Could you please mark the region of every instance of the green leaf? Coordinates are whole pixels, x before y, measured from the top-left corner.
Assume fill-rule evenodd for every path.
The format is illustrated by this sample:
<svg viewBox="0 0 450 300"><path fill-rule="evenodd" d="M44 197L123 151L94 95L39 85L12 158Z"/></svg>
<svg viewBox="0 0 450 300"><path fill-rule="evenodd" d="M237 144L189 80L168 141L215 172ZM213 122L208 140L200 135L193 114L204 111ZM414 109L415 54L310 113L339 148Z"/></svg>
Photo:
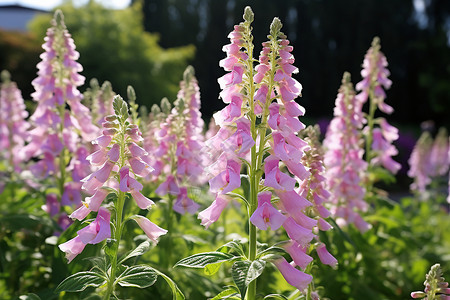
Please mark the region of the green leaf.
<svg viewBox="0 0 450 300"><path fill-rule="evenodd" d="M90 270L92 271L100 274L106 277L107 275L107 266L106 259L103 257L91 257L83 259L89 261L93 266L94 267Z"/></svg>
<svg viewBox="0 0 450 300"><path fill-rule="evenodd" d="M182 292L181 291L172 279L163 273L155 269L154 270L155 272L164 279L168 284L172 291L173 296L173 300L184 300L185 298Z"/></svg>
<svg viewBox="0 0 450 300"><path fill-rule="evenodd" d="M259 258L264 256L266 255L273 254L277 254L282 255L286 253L286 250L280 247L274 246L272 246L260 252L257 257Z"/></svg>
<svg viewBox="0 0 450 300"><path fill-rule="evenodd" d="M132 251L130 253L120 260L119 264L122 264L129 259L135 257L140 256L147 252L148 251L150 247L150 243L147 241L145 241L139 245Z"/></svg>
<svg viewBox="0 0 450 300"><path fill-rule="evenodd" d="M267 299L285 300L289 300L288 299L286 296L279 294L271 294L266 296L265 295L264 300Z"/></svg>
<svg viewBox="0 0 450 300"><path fill-rule="evenodd" d="M241 293L241 297L244 298L246 291L248 285L254 280L261 275L265 267L266 262L261 260L257 260L251 261L246 260L244 261L238 261L233 264L232 269L232 274L233 280L239 289Z"/></svg>
<svg viewBox="0 0 450 300"><path fill-rule="evenodd" d="M216 251L217 252L229 253L232 250L236 251L239 255L245 257L245 255L243 247L241 243L237 240L233 240L219 247Z"/></svg>
<svg viewBox="0 0 450 300"><path fill-rule="evenodd" d="M190 268L204 268L209 265L214 264L205 270L206 274L211 274L210 272L216 273L212 271L217 271L221 264L226 261L230 261L237 257L228 253L216 252L206 252L192 255L177 262L173 267L178 267L178 266Z"/></svg>
<svg viewBox="0 0 450 300"><path fill-rule="evenodd" d="M142 265L135 266L129 267L121 274L120 274L116 281L120 286L125 287L131 287L146 288L152 285L156 282L157 278L157 274L154 269L148 266Z"/></svg>
<svg viewBox="0 0 450 300"><path fill-rule="evenodd" d="M237 295L236 290L231 288L230 288L221 292L213 298L210 300L215 300L230 299L230 297Z"/></svg>
<svg viewBox="0 0 450 300"><path fill-rule="evenodd" d="M82 291L88 287L98 287L106 283L106 279L99 274L94 272L86 271L88 272L80 272L72 275L63 280L56 288L54 293L58 293L64 291L73 292L77 292Z"/></svg>

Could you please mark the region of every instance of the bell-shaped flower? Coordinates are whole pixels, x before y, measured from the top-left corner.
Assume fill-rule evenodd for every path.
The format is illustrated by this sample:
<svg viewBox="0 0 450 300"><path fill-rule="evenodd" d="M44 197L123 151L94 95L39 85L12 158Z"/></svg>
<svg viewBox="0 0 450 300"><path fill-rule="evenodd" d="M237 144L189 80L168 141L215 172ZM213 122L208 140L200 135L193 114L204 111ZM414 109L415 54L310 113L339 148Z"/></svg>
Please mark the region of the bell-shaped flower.
<svg viewBox="0 0 450 300"><path fill-rule="evenodd" d="M283 224L284 229L285 229L287 234L291 239L296 241L298 243L303 246L310 242L315 236L310 229L305 228L302 226L296 223L294 219L292 217L288 217L284 223Z"/></svg>
<svg viewBox="0 0 450 300"><path fill-rule="evenodd" d="M285 279L289 284L295 287L300 291L302 291L307 288L307 287L311 282L313 278L312 276L301 271L295 268L290 264L282 257L273 262Z"/></svg>
<svg viewBox="0 0 450 300"><path fill-rule="evenodd" d="M228 196L226 195L218 194L216 198L210 206L198 214L198 219L202 220L201 221L201 225L205 226L206 229L213 223L217 221L220 216L222 212L232 199Z"/></svg>
<svg viewBox="0 0 450 300"><path fill-rule="evenodd" d="M227 159L226 169L213 178L209 181L210 185L210 191L215 193L219 192L223 194L230 192L239 187L241 183L240 176L240 171L241 167L240 163L236 160L232 159Z"/></svg>
<svg viewBox="0 0 450 300"><path fill-rule="evenodd" d="M66 253L66 258L68 259L68 263L69 263L79 254L83 251L86 245L87 244L83 243L80 236L76 236L76 237L58 246L60 250Z"/></svg>
<svg viewBox="0 0 450 300"><path fill-rule="evenodd" d="M326 248L326 245L322 243L321 243L316 247L316 251L322 263L328 265L332 266L336 266L338 262L328 251Z"/></svg>
<svg viewBox="0 0 450 300"><path fill-rule="evenodd" d="M177 212L181 214L183 214L188 213L193 214L199 209L200 205L196 203L191 199L188 197L187 192L187 188L185 187L180 187L180 192L177 197L176 201L173 206L173 209Z"/></svg>
<svg viewBox="0 0 450 300"><path fill-rule="evenodd" d="M258 194L258 206L250 218L250 221L257 227L261 230L267 230L268 226L273 230L277 230L283 224L286 219L287 218L271 205L271 196L272 196L271 192L262 192Z"/></svg>
<svg viewBox="0 0 450 300"><path fill-rule="evenodd" d="M143 185L130 175L129 168L127 167L123 167L119 172L120 176L120 180L119 187L120 191L124 192L128 192L132 190L136 190L138 191L142 190L143 186Z"/></svg>
<svg viewBox="0 0 450 300"><path fill-rule="evenodd" d="M238 120L237 119L236 124L237 128L233 135L228 138L222 142L222 149L227 152L235 152L238 154L243 154L247 153L250 149L255 143L255 142L252 138L250 130L250 124L248 120L244 118L242 118Z"/></svg>
<svg viewBox="0 0 450 300"><path fill-rule="evenodd" d="M295 264L303 269L305 269L308 265L313 259L313 258L305 253L305 248L300 245L296 242L292 240L290 240L287 244L283 245L283 247L289 254L293 260Z"/></svg>
<svg viewBox="0 0 450 300"><path fill-rule="evenodd" d="M180 189L176 180L174 176L173 175L169 175L165 181L161 183L155 191L155 193L161 196L163 196L167 194L168 193L173 195L177 195L180 193Z"/></svg>
<svg viewBox="0 0 450 300"><path fill-rule="evenodd" d="M72 219L76 219L80 221L84 220L86 217L91 211L92 210L88 208L84 202L81 206L70 215L68 216Z"/></svg>
<svg viewBox="0 0 450 300"><path fill-rule="evenodd" d="M135 157L133 157L128 160L128 161L134 173L139 176L144 177L145 177L151 173L154 169L145 162L141 160L142 159Z"/></svg>
<svg viewBox="0 0 450 300"><path fill-rule="evenodd" d="M158 242L158 238L162 235L166 234L167 230L164 229L151 222L149 219L143 216L136 215L132 217L141 228L150 240L151 240L156 243Z"/></svg>
<svg viewBox="0 0 450 300"><path fill-rule="evenodd" d="M91 196L84 199L88 208L92 211L98 211L104 199L105 199L109 192L106 189L100 188Z"/></svg>
<svg viewBox="0 0 450 300"><path fill-rule="evenodd" d="M154 206L154 202L140 193L139 191L135 189L131 189L130 192L131 195L136 202L137 205L142 209L149 209L153 204Z"/></svg>
<svg viewBox="0 0 450 300"><path fill-rule="evenodd" d="M265 159L265 167L264 165L265 176L264 185L270 187L274 188L276 190L288 191L292 191L295 186L296 180L287 174L286 174L279 169L279 159L272 156L270 156Z"/></svg>
<svg viewBox="0 0 450 300"><path fill-rule="evenodd" d="M83 243L88 244L95 244L99 243L107 238L111 238L110 216L110 212L106 209L102 207L98 211L96 219L90 224L84 228L78 231L77 233Z"/></svg>
<svg viewBox="0 0 450 300"><path fill-rule="evenodd" d="M280 198L280 202L278 204L282 211L290 215L294 215L300 213L307 207L312 205L313 204L295 191L276 191L277 196Z"/></svg>

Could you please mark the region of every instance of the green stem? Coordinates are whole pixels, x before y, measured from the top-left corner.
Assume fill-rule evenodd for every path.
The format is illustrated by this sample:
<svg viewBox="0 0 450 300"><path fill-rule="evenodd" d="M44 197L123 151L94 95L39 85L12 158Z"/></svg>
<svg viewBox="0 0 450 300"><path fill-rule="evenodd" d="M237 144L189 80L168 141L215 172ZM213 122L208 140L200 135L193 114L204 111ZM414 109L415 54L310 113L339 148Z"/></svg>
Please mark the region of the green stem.
<svg viewBox="0 0 450 300"><path fill-rule="evenodd" d="M167 224L167 231L168 231L165 237L166 242L165 245L166 252L161 254L165 257L165 259L166 265L168 270L172 265L172 259L171 254L173 250L172 248L173 246L172 240L173 222L173 217L174 215L173 210L174 196L170 194L168 194L168 200L169 200L166 214Z"/></svg>
<svg viewBox="0 0 450 300"><path fill-rule="evenodd" d="M123 213L125 201L125 197L126 193L119 190L118 198L115 204L115 209L116 213L115 218L115 228L113 240L114 240L114 244L111 248L112 251L110 255L111 263L110 272L108 280L108 287L104 299L109 300L112 294L114 294L117 264L118 253L123 227ZM126 147L125 138L125 131L126 129L125 120L121 120L120 151L120 162L119 171L125 164L125 145ZM120 185L120 178L119 183Z"/></svg>
<svg viewBox="0 0 450 300"><path fill-rule="evenodd" d="M111 296L114 292L115 285L115 281L117 265L117 261L119 245L121 238L123 226L123 210L125 199L125 192L119 191L118 201L116 207L116 219L115 221L116 229L114 233L114 246L112 247L111 264L111 269L108 284L108 288L106 294L104 298L105 300L109 300Z"/></svg>
<svg viewBox="0 0 450 300"><path fill-rule="evenodd" d="M369 96L369 102L370 100L369 109L369 113L367 119L368 129L369 127L366 143L366 161L368 164L368 171L370 174L371 168L371 160L373 156L372 151L373 136L374 122L374 117L376 109L375 97L374 94L372 86L370 89ZM373 181L368 181L366 184L366 188L367 194L371 195L373 185Z"/></svg>

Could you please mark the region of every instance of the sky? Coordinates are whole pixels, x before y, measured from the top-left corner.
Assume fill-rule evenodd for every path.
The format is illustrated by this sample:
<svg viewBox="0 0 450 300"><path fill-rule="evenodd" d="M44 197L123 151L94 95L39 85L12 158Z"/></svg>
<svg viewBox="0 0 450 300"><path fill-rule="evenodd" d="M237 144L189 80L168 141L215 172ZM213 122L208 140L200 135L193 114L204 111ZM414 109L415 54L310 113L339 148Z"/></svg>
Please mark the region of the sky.
<svg viewBox="0 0 450 300"><path fill-rule="evenodd" d="M64 1L62 0L0 0L0 4L18 4L35 8L46 10L50 10ZM127 7L130 4L131 0L95 0L105 6L105 7L119 9ZM75 5L82 5L88 2L90 0L73 0Z"/></svg>

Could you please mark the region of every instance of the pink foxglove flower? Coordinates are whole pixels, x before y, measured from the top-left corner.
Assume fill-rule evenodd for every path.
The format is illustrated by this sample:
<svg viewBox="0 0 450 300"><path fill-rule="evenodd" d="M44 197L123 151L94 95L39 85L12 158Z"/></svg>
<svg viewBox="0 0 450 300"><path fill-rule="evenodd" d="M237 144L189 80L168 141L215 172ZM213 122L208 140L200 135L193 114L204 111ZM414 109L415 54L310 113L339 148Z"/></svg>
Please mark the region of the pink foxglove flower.
<svg viewBox="0 0 450 300"><path fill-rule="evenodd" d="M426 279L424 283L425 288L423 292L421 291L416 291L411 293L411 297L414 299L419 299L423 298L424 300L429 299L439 299L450 300L450 292L449 283L445 281L440 264L436 264L431 267L430 271L426 275Z"/></svg>
<svg viewBox="0 0 450 300"><path fill-rule="evenodd" d="M188 67L184 73L184 79L180 84L180 88L173 109L167 100L161 101L161 109L152 109L152 114L155 119L147 130L147 135L154 135L149 138L150 142L145 145L146 151L150 154L146 162L155 162L155 169L154 180L160 184L155 192L161 196L169 195L169 206L177 212L183 214L187 212L192 214L200 207L187 196L188 187L202 185L206 180L203 174L206 158L202 151L204 143L203 129L204 125L200 111L200 96L198 84L192 67Z"/></svg>
<svg viewBox="0 0 450 300"><path fill-rule="evenodd" d="M415 192L423 198L427 197L429 191L427 189L434 179L444 176L448 172L450 159L449 155L450 151L450 142L446 130L442 127L436 136L434 140L428 131L424 131L416 143L408 161L410 168L407 174L415 181L410 185L410 189Z"/></svg>
<svg viewBox="0 0 450 300"><path fill-rule="evenodd" d="M273 262L288 283L296 288L301 291L305 290L314 277L301 271L297 269L290 264L283 258L278 259Z"/></svg>
<svg viewBox="0 0 450 300"><path fill-rule="evenodd" d="M387 77L391 74L387 68L388 64L385 56L380 50L380 39L375 36L371 46L364 57L363 66L363 70L361 71L362 81L356 84L356 90L361 92L356 97L363 103L370 99L368 119L366 127L363 131L367 136L367 140L369 153L366 153L370 160L370 166L382 166L394 174L401 168L400 164L391 158L399 152L391 143L398 139L398 130L394 127L388 124L384 118L374 119L374 116L376 108L387 114L391 114L394 110L393 108L384 102L386 95L384 89L389 89L393 82ZM377 122L380 128L374 128Z"/></svg>
<svg viewBox="0 0 450 300"><path fill-rule="evenodd" d="M313 261L313 258L307 254L306 253L306 247L302 247L301 245L296 242L292 240L290 240L287 244L283 246L283 247L288 253L291 257L296 265L304 269L309 265L309 263Z"/></svg>
<svg viewBox="0 0 450 300"><path fill-rule="evenodd" d="M161 228L155 224L151 222L148 218L140 216L135 216L134 219L145 233L149 239L150 239L156 243L158 242L158 238L162 235L166 234L167 230Z"/></svg>
<svg viewBox="0 0 450 300"><path fill-rule="evenodd" d="M350 79L350 73L345 73L343 77L342 84L339 90L334 111L334 117L328 128L324 142L325 151L324 162L326 169L325 176L327 179L327 188L329 192L329 199L333 206L332 211L341 224L354 223L356 218L360 219L359 213L367 211L368 206L364 199L365 193L365 189L363 186L367 164L363 159L364 150L361 148L363 141L361 131L363 126L364 120L362 113L362 103L355 95ZM358 229L363 232L369 229L369 224L363 222L359 222Z"/></svg>
<svg viewBox="0 0 450 300"><path fill-rule="evenodd" d="M114 108L115 114L106 116L102 125L103 129L103 135L99 136L94 142L100 149L87 158L97 170L83 179L83 190L90 194L79 208L72 213L70 217L81 221L92 211L98 211L96 220L86 227L77 232L82 243L97 243L112 235L109 228L110 220L109 212L102 205L110 192L116 194L117 198L115 210L116 214L122 214L126 193L130 194L140 209L148 209L155 203L140 193L144 186L137 180L148 173L141 171L145 169L151 171L151 167L146 164L142 158L148 154L137 144L142 136L136 125L128 123L128 107L120 96L116 96L114 100ZM145 216L134 216L138 223L151 240L155 241L158 237L166 232L152 223ZM67 243L59 246L62 250L68 253L69 263L73 258L74 252L67 248ZM133 160L139 160L139 172L133 172ZM114 239L120 240L116 230ZM76 240L71 240L69 244L73 244ZM78 246L79 251L84 250ZM121 225L115 224L116 228Z"/></svg>
<svg viewBox="0 0 450 300"><path fill-rule="evenodd" d="M271 201L272 194L269 192L263 192L258 195L258 207L255 211L253 215L251 216L250 221L257 227L262 230L266 230L269 226L273 230L275 230L282 226L287 217L282 214L276 209L272 206Z"/></svg>
<svg viewBox="0 0 450 300"><path fill-rule="evenodd" d="M445 174L448 173L450 162L448 155L450 149L449 138L447 131L443 126L439 130L434 140L433 145L431 149L430 156L430 163L432 167L432 171L431 175L435 177L447 175Z"/></svg>
<svg viewBox="0 0 450 300"><path fill-rule="evenodd" d="M425 130L422 134L416 143L414 147L410 157L408 161L410 167L408 171L407 175L415 180L410 186L410 190L421 193L425 192L427 185L431 183L431 174L433 169L431 163L430 155L432 147L433 140L429 132Z"/></svg>
<svg viewBox="0 0 450 300"><path fill-rule="evenodd" d="M110 218L110 212L104 208L100 208L96 219L91 223L87 226L77 232L77 236L73 239L59 245L60 250L66 253L66 257L69 263L79 254L82 252L87 244L95 244L99 243L107 238L111 237Z"/></svg>
<svg viewBox="0 0 450 300"><path fill-rule="evenodd" d="M328 216L324 203L328 195L320 181L324 177L318 173L316 180L311 181L316 192L317 204L316 215L309 215L313 203L305 198L310 186L298 186L304 181L308 181L316 164L306 168L302 158L310 146L297 135L305 126L298 118L304 114L304 109L294 100L301 94L302 86L292 75L299 71L294 65L293 48L281 30L282 25L277 17L271 24L269 41L263 43L258 65L253 68L251 24L254 15L248 7L244 15L245 22L236 25L229 35L230 43L223 48L227 56L219 63L228 73L217 80L222 90L220 96L227 106L214 115L215 122L219 127L217 133L204 143L213 157L219 157L206 169L210 175L210 191L216 194L216 199L211 206L198 214L204 226L209 226L218 219L219 214L227 204L223 200L224 196L239 198L233 191L241 186L241 181L249 179L250 187L249 207L250 215L250 237L255 236L256 227L262 230L284 228L293 244L287 250L299 266L306 268L311 258L305 251L313 239L318 239L314 232L318 226L318 220ZM312 277L291 266L285 259L275 261L275 263L290 284L302 290L311 282ZM321 221L322 228L326 228L327 222ZM243 169L248 173L240 176Z"/></svg>
<svg viewBox="0 0 450 300"><path fill-rule="evenodd" d="M81 103L82 95L77 88L84 83L84 77L78 73L84 69L78 62L79 54L75 49L75 44L65 25L62 12L58 10L55 14L42 46L45 52L40 55L42 60L37 66L38 70L37 77L32 83L35 91L32 95L33 100L37 102L36 108L30 119L32 128L29 132L28 144L18 153L28 160L33 159L38 161L29 168L37 180L50 176L56 179L54 184L59 190L59 196L63 204L80 205L81 185L79 181L91 172L90 167L86 160L88 152L84 145L91 141L98 134L98 127L92 124L89 109Z"/></svg>
<svg viewBox="0 0 450 300"><path fill-rule="evenodd" d="M7 167L11 169L12 172L17 172L21 171L24 158L20 150L24 147L28 134L29 123L25 120L28 115L25 107L24 100L19 89L17 87L16 83L10 80L10 75L8 71L4 70L1 74L2 83L0 85L0 149L0 158L7 163Z"/></svg>
<svg viewBox="0 0 450 300"><path fill-rule="evenodd" d="M221 214L226 207L232 200L232 198L226 195L218 195L211 205L206 209L202 211L198 214L198 217L201 221L201 225L204 225L206 229L207 228L213 223L217 221L219 218Z"/></svg>
<svg viewBox="0 0 450 300"><path fill-rule="evenodd" d="M336 266L338 262L337 261L328 251L325 244L322 243L318 245L316 249L318 255L322 263L325 264L332 266Z"/></svg>

